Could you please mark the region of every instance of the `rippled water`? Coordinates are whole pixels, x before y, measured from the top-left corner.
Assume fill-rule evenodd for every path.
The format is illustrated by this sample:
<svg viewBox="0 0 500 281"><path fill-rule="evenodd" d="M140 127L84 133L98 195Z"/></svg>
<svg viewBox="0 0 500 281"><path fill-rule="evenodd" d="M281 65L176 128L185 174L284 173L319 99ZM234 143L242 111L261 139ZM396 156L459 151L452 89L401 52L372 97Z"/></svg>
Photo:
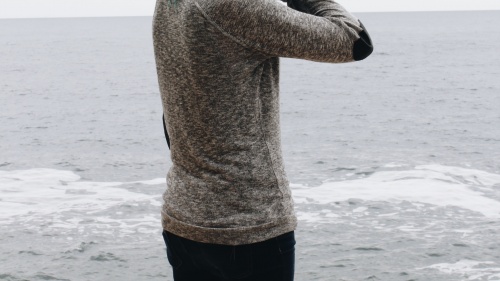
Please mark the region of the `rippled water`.
<svg viewBox="0 0 500 281"><path fill-rule="evenodd" d="M296 280L431 280L436 281L475 280L500 280L500 126L500 55L500 12L435 12L431 13L381 13L359 14L375 41L376 51L369 59L360 63L337 65L290 59L281 59L282 140L286 169L291 182L298 218ZM172 280L161 236L159 212L166 170L171 165L161 122L161 108L155 70L150 27L151 17L130 18L42 19L0 20L0 193L0 280Z"/></svg>

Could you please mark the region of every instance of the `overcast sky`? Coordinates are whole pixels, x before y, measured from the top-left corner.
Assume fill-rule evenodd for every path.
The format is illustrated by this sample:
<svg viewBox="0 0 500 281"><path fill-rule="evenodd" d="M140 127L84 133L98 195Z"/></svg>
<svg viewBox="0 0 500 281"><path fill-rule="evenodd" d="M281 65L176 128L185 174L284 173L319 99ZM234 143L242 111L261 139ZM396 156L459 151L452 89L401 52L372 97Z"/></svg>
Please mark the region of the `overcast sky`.
<svg viewBox="0 0 500 281"><path fill-rule="evenodd" d="M156 0L0 0L0 18L20 18L43 17L78 17L113 16L151 16L153 12ZM340 3L353 12L394 11L427 11L450 10L500 10L500 0L411 0L339 0Z"/></svg>

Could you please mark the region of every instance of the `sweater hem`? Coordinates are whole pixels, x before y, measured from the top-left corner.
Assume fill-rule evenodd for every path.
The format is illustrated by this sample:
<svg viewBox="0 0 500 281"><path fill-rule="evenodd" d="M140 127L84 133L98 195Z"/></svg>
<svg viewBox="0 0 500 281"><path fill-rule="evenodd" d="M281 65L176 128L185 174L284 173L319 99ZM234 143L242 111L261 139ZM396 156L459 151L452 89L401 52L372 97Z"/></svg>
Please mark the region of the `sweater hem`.
<svg viewBox="0 0 500 281"><path fill-rule="evenodd" d="M178 220L170 216L164 212L162 212L162 228L167 231L184 238L201 243L205 243L227 245L237 245L250 244L264 241L295 230L297 226L297 219L295 215L286 216L275 220L269 223L248 227L226 228L214 228L202 227L188 224Z"/></svg>

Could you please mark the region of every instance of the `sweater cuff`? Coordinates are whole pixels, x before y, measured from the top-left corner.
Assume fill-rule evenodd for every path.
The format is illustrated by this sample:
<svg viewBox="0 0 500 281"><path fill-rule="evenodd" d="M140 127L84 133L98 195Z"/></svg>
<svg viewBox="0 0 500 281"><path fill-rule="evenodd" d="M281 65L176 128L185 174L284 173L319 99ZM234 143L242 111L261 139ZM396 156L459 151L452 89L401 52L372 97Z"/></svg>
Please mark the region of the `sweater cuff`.
<svg viewBox="0 0 500 281"><path fill-rule="evenodd" d="M360 25L363 30L357 34L361 37L359 39L355 41L353 48L353 58L355 61L359 61L364 59L368 57L373 51L373 45L370 37L364 26L360 20L358 20L360 24Z"/></svg>

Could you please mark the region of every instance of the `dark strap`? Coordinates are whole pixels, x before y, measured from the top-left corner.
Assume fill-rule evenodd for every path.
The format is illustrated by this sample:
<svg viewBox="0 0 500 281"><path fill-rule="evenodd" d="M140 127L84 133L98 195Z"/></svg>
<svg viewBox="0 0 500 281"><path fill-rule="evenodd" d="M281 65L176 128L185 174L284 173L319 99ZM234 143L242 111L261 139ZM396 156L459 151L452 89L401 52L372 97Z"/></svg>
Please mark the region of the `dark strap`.
<svg viewBox="0 0 500 281"><path fill-rule="evenodd" d="M168 135L165 123L165 118L163 113L162 116L162 117L164 133L167 143L169 150L170 148L170 142L169 135Z"/></svg>

